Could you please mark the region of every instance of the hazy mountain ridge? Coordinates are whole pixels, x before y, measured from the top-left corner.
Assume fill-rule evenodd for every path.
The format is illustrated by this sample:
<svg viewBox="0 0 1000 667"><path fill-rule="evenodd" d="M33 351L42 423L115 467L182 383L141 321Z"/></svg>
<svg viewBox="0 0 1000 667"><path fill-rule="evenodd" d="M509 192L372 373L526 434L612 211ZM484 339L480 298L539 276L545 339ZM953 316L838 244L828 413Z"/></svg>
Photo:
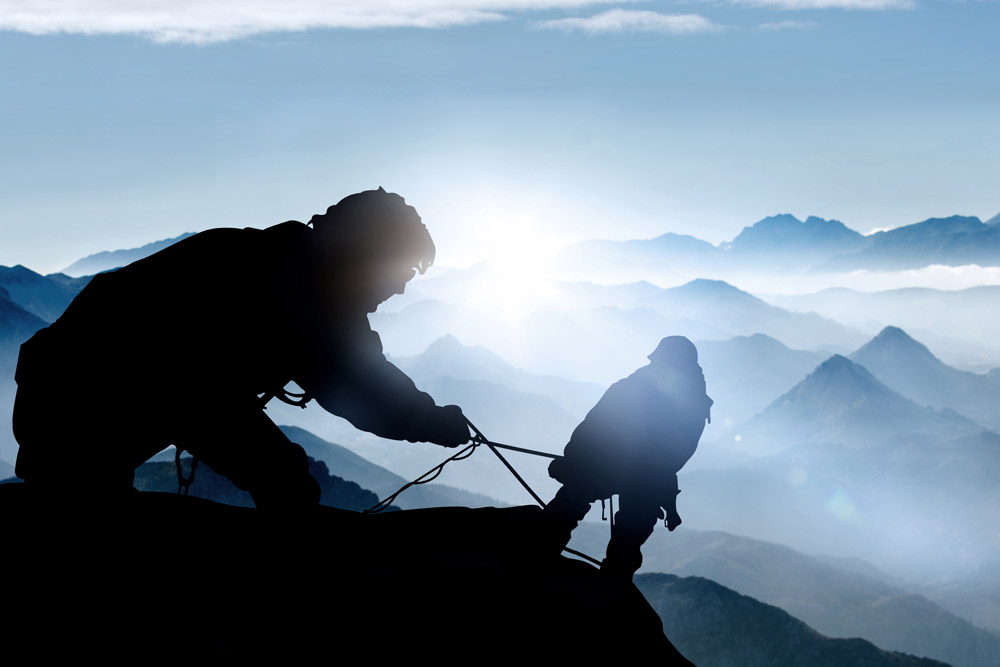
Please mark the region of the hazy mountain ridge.
<svg viewBox="0 0 1000 667"><path fill-rule="evenodd" d="M852 351L870 338L864 333L812 313L795 313L769 304L725 282L698 279L667 290L646 284L630 284L628 292L585 284L547 283L545 302L567 293L567 308L530 307L520 321L503 321L479 300L454 304L434 298L417 301L397 311L377 313L370 318L374 328L379 331L386 348L401 357L419 354L437 339L450 334L469 345L486 347L514 365L534 372L607 385L645 364L645 358L664 335L682 334L693 340L723 340L738 335L765 334L801 351L819 348ZM467 287L475 277L459 270L450 280L463 282ZM438 283L444 290L448 281ZM436 297L429 289L424 295Z"/></svg>
<svg viewBox="0 0 1000 667"><path fill-rule="evenodd" d="M624 241L593 240L576 243L566 248L560 256L560 262L571 267L593 266L600 269L656 268L661 270L706 271L713 272L735 268L745 269L752 268L773 272L804 271L832 256L862 249L870 243L869 239L838 221L810 216L804 223L788 213L767 217L743 229L730 241L714 245L695 237L669 233L652 239L636 239Z"/></svg>
<svg viewBox="0 0 1000 667"><path fill-rule="evenodd" d="M659 295L639 302L638 306L650 307L664 314L708 323L733 335L751 335L761 333L776 339L790 347L800 349L861 344L867 338L863 333L812 313L795 313L768 303L724 281L697 279L680 286L663 290Z"/></svg>
<svg viewBox="0 0 1000 667"><path fill-rule="evenodd" d="M92 275L121 267L153 254L176 243L194 234L194 232L188 232L176 237L152 242L137 248L104 251L84 257L63 269L61 273L71 276L81 276Z"/></svg>
<svg viewBox="0 0 1000 667"><path fill-rule="evenodd" d="M1000 548L1000 531L994 519L1000 511L1000 489L995 482L1000 471L1000 436L988 432L943 442L913 438L861 449L822 444L804 445L727 470L700 469L681 473L681 515L694 526L744 534L790 546L803 551L864 558L886 572L916 581L943 582L971 572L994 559Z"/></svg>
<svg viewBox="0 0 1000 667"><path fill-rule="evenodd" d="M26 310L10 299L8 294L4 288L0 287L0 373L12 377L19 352L19 346L39 329L45 327L48 323Z"/></svg>
<svg viewBox="0 0 1000 667"><path fill-rule="evenodd" d="M712 581L699 577L680 578L669 574L644 574L636 577L636 584L662 618L664 631L683 655L701 667L771 667L775 665L799 665L813 667L941 667L947 663L884 650L862 639L830 639L780 609L740 594Z"/></svg>
<svg viewBox="0 0 1000 667"><path fill-rule="evenodd" d="M23 266L19 265L14 267L0 267L0 287L6 290L8 297L22 308L32 313L47 323L55 321L75 297L86 285L92 276L74 278L61 274L52 274L43 276Z"/></svg>
<svg viewBox="0 0 1000 667"><path fill-rule="evenodd" d="M993 430L1000 429L1000 386L994 378L953 368L938 359L924 346L896 327L887 327L873 339L850 355L852 360L862 365L881 381L902 395L920 404L936 408L950 408Z"/></svg>
<svg viewBox="0 0 1000 667"><path fill-rule="evenodd" d="M420 356L390 359L420 385L445 376L458 380L490 381L527 394L538 395L554 401L576 418L581 419L597 401L603 393L604 387L595 383L575 382L556 376L529 373L509 363L491 351L481 346L466 347L453 336L449 335L436 340Z"/></svg>
<svg viewBox="0 0 1000 667"><path fill-rule="evenodd" d="M743 443L751 451L763 454L773 453L793 445L808 442L832 442L855 448L878 445L890 438L913 434L953 437L983 430L981 426L951 410L938 411L919 405L895 392L877 379L865 368L840 355L834 355L817 367L814 371L745 425Z"/></svg>
<svg viewBox="0 0 1000 667"><path fill-rule="evenodd" d="M737 336L724 341L710 340L697 340L696 345L701 365L708 383L709 395L716 401L712 408L713 422L709 437L713 439L720 430L727 430L750 419L814 370L828 356L820 352L795 350L764 334L755 334L751 336Z"/></svg>
<svg viewBox="0 0 1000 667"><path fill-rule="evenodd" d="M837 221L811 216L804 222L787 213L768 217L746 227L732 240L716 246L696 238L668 235L646 240L637 239L625 241L591 240L569 246L559 258L562 264L579 270L586 266L628 272L643 268L662 275L673 271L725 273L734 269L774 273L812 271L819 272L844 272L861 269L881 271L919 268L935 264L954 266L973 264L984 266L1000 266L1000 233L995 224L987 224L972 216L952 216L948 218L934 218L865 236Z"/></svg>
<svg viewBox="0 0 1000 667"><path fill-rule="evenodd" d="M685 577L704 577L764 603L780 608L828 637L861 637L884 649L929 656L959 666L992 666L1000 655L1000 638L905 588L850 570L831 565L788 546L728 532L690 528L703 525L691 511L696 499L686 497L696 486L683 482L679 509L686 522L672 533L659 526L644 546L641 573L665 573ZM602 556L608 537L608 526L585 521L575 532L572 547L592 555ZM751 503L739 510L740 516L750 516L756 506Z"/></svg>
<svg viewBox="0 0 1000 667"><path fill-rule="evenodd" d="M309 473L319 483L321 491L320 505L354 511L362 511L375 505L379 501L375 494L356 483L330 473L326 463L309 458ZM188 495L238 507L256 507L249 493L238 488L227 478L217 473L206 463L200 462L196 468L194 480L189 488ZM135 488L140 491L175 493L178 487L176 469L174 462L146 462L136 469L134 483ZM191 457L183 457L182 463L186 475L191 469Z"/></svg>
<svg viewBox="0 0 1000 667"><path fill-rule="evenodd" d="M867 247L856 252L832 257L817 267L816 271L887 270L915 269L935 264L958 266L974 264L981 266L997 266L1000 261L1000 228L984 224L978 217L956 215L946 218L931 218L921 222L875 233L869 237L871 241Z"/></svg>
<svg viewBox="0 0 1000 667"><path fill-rule="evenodd" d="M645 549L643 572L662 572L683 576L701 576L765 603L775 605L829 637L861 637L884 649L931 657L959 666L991 666L1000 654L1000 638L946 611L926 598L894 585L828 565L785 546L713 531L687 531L683 529L659 537L656 549Z"/></svg>
<svg viewBox="0 0 1000 667"><path fill-rule="evenodd" d="M936 355L951 364L985 370L997 363L982 361L998 359L997 344L1000 339L1000 329L992 318L983 317L982 313L991 311L1000 299L1000 285L985 285L958 290L946 290L916 287L870 292L864 292L840 287L797 296L769 295L765 298L771 302L796 311L815 311L835 320L876 333L887 326L896 326L914 335L933 348Z"/></svg>
<svg viewBox="0 0 1000 667"><path fill-rule="evenodd" d="M765 218L750 226L746 227L730 242L720 244L719 248L746 261L752 259L784 262L787 267L799 266L835 255L859 250L866 247L871 243L870 239L836 220L827 220L811 215L803 222L788 213Z"/></svg>
<svg viewBox="0 0 1000 667"><path fill-rule="evenodd" d="M301 428L293 426L280 426L281 431L292 440L303 447L309 456L326 464L328 468L344 479L359 484L362 488L371 490L381 500L400 489L408 480L372 463L344 447L328 442ZM402 509L455 506L471 507L504 506L502 502L482 494L475 493L441 484L430 483L412 487L398 497L393 503Z"/></svg>
<svg viewBox="0 0 1000 667"><path fill-rule="evenodd" d="M984 565L976 572L945 583L939 586L926 587L921 590L922 594L953 613L970 621L1000 637L1000 560Z"/></svg>

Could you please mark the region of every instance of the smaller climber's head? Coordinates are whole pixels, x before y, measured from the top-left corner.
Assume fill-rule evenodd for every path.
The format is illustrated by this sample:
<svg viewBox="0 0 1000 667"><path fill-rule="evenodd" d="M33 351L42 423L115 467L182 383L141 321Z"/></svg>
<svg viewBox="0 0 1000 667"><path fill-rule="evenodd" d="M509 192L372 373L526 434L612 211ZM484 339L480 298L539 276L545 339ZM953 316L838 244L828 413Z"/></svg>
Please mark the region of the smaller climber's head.
<svg viewBox="0 0 1000 667"><path fill-rule="evenodd" d="M669 385L675 388L679 399L691 405L691 414L702 415L707 422L711 424L710 409L714 402L707 394L704 375L698 361L697 349L691 341L683 336L668 336L661 340L654 351L647 357L651 362L650 366L664 376L669 376Z"/></svg>
<svg viewBox="0 0 1000 667"><path fill-rule="evenodd" d="M310 222L316 233L316 240L322 259L338 277L341 286L351 288L356 297L363 300L367 309L371 311L394 294L403 292L405 284L418 273L423 274L435 259L435 246L418 213L399 194L389 193L381 188L350 195L328 209L325 214L313 216Z"/></svg>
<svg viewBox="0 0 1000 667"><path fill-rule="evenodd" d="M686 336L667 336L661 340L654 351L647 357L655 364L669 364L680 367L688 367L697 366L698 362L697 349Z"/></svg>

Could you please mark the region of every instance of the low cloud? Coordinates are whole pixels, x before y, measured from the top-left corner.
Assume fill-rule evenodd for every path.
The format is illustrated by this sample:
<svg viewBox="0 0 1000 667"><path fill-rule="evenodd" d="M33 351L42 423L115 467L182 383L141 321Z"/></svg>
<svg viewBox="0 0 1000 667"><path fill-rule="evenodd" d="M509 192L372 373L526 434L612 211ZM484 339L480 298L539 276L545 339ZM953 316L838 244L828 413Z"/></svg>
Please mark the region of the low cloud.
<svg viewBox="0 0 1000 667"><path fill-rule="evenodd" d="M915 0L731 0L734 4L746 6L777 9L797 10L832 9L859 10L868 10L873 11L882 10L911 9L916 6Z"/></svg>
<svg viewBox="0 0 1000 667"><path fill-rule="evenodd" d="M715 32L723 29L723 27L702 16L695 14L663 14L652 11L614 9L586 18L570 18L558 19L536 23L537 28L573 31L577 30L592 33L653 32L680 34Z"/></svg>
<svg viewBox="0 0 1000 667"><path fill-rule="evenodd" d="M789 20L762 24L758 26L758 30L772 32L790 30L812 30L819 27L819 23L812 21L802 21Z"/></svg>
<svg viewBox="0 0 1000 667"><path fill-rule="evenodd" d="M221 42L269 32L285 32L327 28L362 29L401 27L442 28L505 20L507 11L567 9L602 4L601 0L356 0L288 0L278 3L268 0L63 0L54 3L28 0L0 0L0 30L10 30L39 35L63 33L90 34L138 34L158 42L205 43Z"/></svg>

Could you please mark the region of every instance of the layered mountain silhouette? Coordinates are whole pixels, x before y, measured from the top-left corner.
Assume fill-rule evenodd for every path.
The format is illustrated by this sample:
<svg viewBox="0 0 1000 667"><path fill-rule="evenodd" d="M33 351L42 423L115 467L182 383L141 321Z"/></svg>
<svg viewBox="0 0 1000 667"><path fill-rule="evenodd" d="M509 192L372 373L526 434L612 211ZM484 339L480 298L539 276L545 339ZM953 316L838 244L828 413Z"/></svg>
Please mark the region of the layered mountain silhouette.
<svg viewBox="0 0 1000 667"><path fill-rule="evenodd" d="M895 583L833 566L785 546L723 532L691 529L687 520L681 528L671 533L657 531L644 547L643 573L667 573L684 577L704 577L764 603L778 607L827 636L844 638L861 637L884 649L931 657L957 666L986 667L993 664L1000 653L1000 638ZM578 528L572 546L588 553L598 553L607 533L607 526L589 523ZM670 635L680 645L685 634ZM869 564L863 563L868 571L878 570ZM693 489L693 483L681 496Z"/></svg>
<svg viewBox="0 0 1000 667"><path fill-rule="evenodd" d="M152 242L138 248L104 251L82 258L61 271L69 276L88 276L122 267L140 259L147 257L180 241L194 234L192 231L176 237Z"/></svg>
<svg viewBox="0 0 1000 667"><path fill-rule="evenodd" d="M375 506L380 499L377 495L354 482L331 474L325 462L309 457L309 473L319 483L321 491L320 505L359 512ZM187 495L233 506L251 508L256 507L249 493L238 488L226 477L217 473L207 464L201 462L195 470L195 478L188 491ZM176 493L178 485L176 469L174 462L149 461L136 469L133 487L142 492ZM191 469L191 457L182 457L182 465L186 475Z"/></svg>
<svg viewBox="0 0 1000 667"><path fill-rule="evenodd" d="M765 218L745 228L731 241L716 246L693 237L668 234L649 240L612 241L586 241L568 247L560 259L566 265L633 274L640 269L666 275L673 271L709 273L723 273L734 270L750 270L764 273L813 271L892 270L919 268L935 264L958 266L970 264L993 266L1000 264L1000 235L994 222L984 223L972 216L952 216L948 218L934 218L865 236L837 221L811 216L803 222L788 213Z"/></svg>
<svg viewBox="0 0 1000 667"><path fill-rule="evenodd" d="M976 217L955 215L947 218L931 218L922 222L872 234L868 246L855 252L830 258L816 268L820 271L849 271L858 269L881 270L913 269L936 264L959 266L973 264L984 266L996 266L1000 257L1000 230L994 225L986 225Z"/></svg>
<svg viewBox="0 0 1000 667"><path fill-rule="evenodd" d="M25 267L19 265L14 267L0 267L0 288L6 290L8 298L24 309L48 323L55 321L80 291L86 286L91 276L80 278L71 278L63 274L52 274L43 276Z"/></svg>
<svg viewBox="0 0 1000 667"><path fill-rule="evenodd" d="M992 318L982 316L991 311L1000 298L1000 286L986 285L958 290L948 290L914 287L872 292L865 292L844 288L831 288L815 293L792 296L772 295L767 300L783 307L798 311L814 311L837 321L864 329L873 335L887 326L898 326L933 348L938 356L950 364L987 370L995 358L998 337Z"/></svg>
<svg viewBox="0 0 1000 667"><path fill-rule="evenodd" d="M800 271L810 268L832 256L859 250L870 244L867 238L838 221L811 216L804 223L788 213L765 218L743 229L733 240L716 246L694 237L668 233L651 240L605 241L585 241L566 248L561 260L567 264L579 266L587 265L619 271L637 268L661 268L703 272L729 268L758 268L769 272Z"/></svg>
<svg viewBox="0 0 1000 667"><path fill-rule="evenodd" d="M890 326L882 330L877 336L850 355L850 359L863 366L890 388L920 404L938 408L950 408L993 430L1000 429L1000 383L990 376L958 370L947 365L934 356L927 347L912 338L900 328Z"/></svg>
<svg viewBox="0 0 1000 667"><path fill-rule="evenodd" d="M941 585L925 587L921 593L950 611L973 622L980 627L990 630L994 634L1000 637L1000 560L982 565L976 572L945 582Z"/></svg>
<svg viewBox="0 0 1000 667"><path fill-rule="evenodd" d="M661 549L651 550L643 571L705 577L763 602L777 606L827 636L844 638L861 637L884 649L931 657L959 667L988 667L1000 653L1000 639L943 609L924 597L872 578L825 565L815 559L782 546L716 532L692 531L664 542Z"/></svg>
<svg viewBox="0 0 1000 667"><path fill-rule="evenodd" d="M833 255L858 251L868 246L870 242L868 238L836 220L827 220L814 216L809 217L803 222L788 213L765 218L751 226L745 228L731 242L720 244L719 248L740 261L748 263L777 262L777 268L801 268Z"/></svg>
<svg viewBox="0 0 1000 667"><path fill-rule="evenodd" d="M420 385L446 378L462 381L483 381L495 383L526 394L537 396L556 402L562 408L578 419L582 418L603 394L604 387L596 383L576 382L554 376L529 373L509 363L488 349L478 346L464 346L455 336L447 335L435 341L421 354L415 357L392 359L395 363Z"/></svg>
<svg viewBox="0 0 1000 667"><path fill-rule="evenodd" d="M853 448L867 447L882 444L888 439L910 434L941 438L948 438L982 431L981 426L951 410L938 411L917 404L889 388L862 366L841 355L833 355L746 425L742 441L748 450L761 454L774 453L793 445L807 442L822 443L836 443Z"/></svg>
<svg viewBox="0 0 1000 667"><path fill-rule="evenodd" d="M12 377L16 362L20 345L38 330L49 324L42 319L26 310L13 301L5 288L0 287L0 370L6 377Z"/></svg>
<svg viewBox="0 0 1000 667"><path fill-rule="evenodd" d="M772 667L776 665L807 665L814 667L940 667L946 663L896 652L884 651L863 639L832 639L824 636L780 609L735 592L710 580L699 577L679 577L667 574L644 574L637 577L636 584L663 619L664 632L678 638L674 644L682 653L700 667Z"/></svg>
<svg viewBox="0 0 1000 667"><path fill-rule="evenodd" d="M794 349L824 348L849 352L870 339L867 334L814 314L792 312L772 305L723 281L695 280L674 288L663 289L640 282L614 288L582 283L548 283L538 290L562 305L555 307L541 306L518 321L500 320L481 298L457 303L440 300L437 295L473 290L480 271L453 270L435 279L435 287L421 287L423 298L399 310L377 313L370 319L388 347L407 357L420 354L435 341L450 333L467 345L486 347L508 361L533 372L609 384L644 363L645 357L667 331L696 340L718 340L763 333Z"/></svg>
<svg viewBox="0 0 1000 667"><path fill-rule="evenodd" d="M760 333L749 336L737 336L724 341L698 340L699 362L710 382L710 393L715 402L713 406L713 426L725 426L730 422L735 425L747 421L804 378L827 357L823 353L791 349L772 337Z"/></svg>
<svg viewBox="0 0 1000 667"><path fill-rule="evenodd" d="M338 476L373 492L379 500L394 493L410 480L404 478L380 466L374 464L344 447L324 440L301 428L292 426L280 426L281 430L294 442L302 446L310 457L326 464L328 469L336 472ZM502 502L484 495L438 483L431 483L412 487L396 499L395 504L403 509L456 506L469 507L503 506ZM373 506L373 502L357 509L366 509ZM346 509L356 509L351 507L342 507Z"/></svg>
<svg viewBox="0 0 1000 667"><path fill-rule="evenodd" d="M865 339L861 333L812 313L794 313L771 305L723 281L698 279L681 286L664 290L659 295L639 302L639 307L650 307L662 313L708 323L733 335L766 334L793 348L808 349L824 346L841 346L849 341Z"/></svg>
<svg viewBox="0 0 1000 667"><path fill-rule="evenodd" d="M975 435L941 440L916 436L896 438L885 444L858 449L832 444L803 445L726 470L693 470L681 476L680 513L690 525L748 535L788 545L806 552L860 557L895 575L917 581L939 582L972 572L995 559L1000 546L1000 530L994 518L1000 510L1000 493L995 480L1000 471L1000 437L988 431Z"/></svg>

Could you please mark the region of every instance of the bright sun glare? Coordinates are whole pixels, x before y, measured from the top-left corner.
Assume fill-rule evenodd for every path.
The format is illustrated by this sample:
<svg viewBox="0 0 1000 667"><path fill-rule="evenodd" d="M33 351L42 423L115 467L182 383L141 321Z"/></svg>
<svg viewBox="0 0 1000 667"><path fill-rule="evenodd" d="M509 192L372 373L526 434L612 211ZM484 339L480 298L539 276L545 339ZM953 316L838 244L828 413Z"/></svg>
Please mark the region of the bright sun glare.
<svg viewBox="0 0 1000 667"><path fill-rule="evenodd" d="M516 324L542 306L553 307L556 291L553 283L555 272L554 261L559 248L566 242L556 234L548 230L547 219L541 208L499 206L496 201L475 203L468 210L477 212L472 223L465 227L462 240L469 249L467 253L476 281L475 302L468 305L512 324Z"/></svg>

